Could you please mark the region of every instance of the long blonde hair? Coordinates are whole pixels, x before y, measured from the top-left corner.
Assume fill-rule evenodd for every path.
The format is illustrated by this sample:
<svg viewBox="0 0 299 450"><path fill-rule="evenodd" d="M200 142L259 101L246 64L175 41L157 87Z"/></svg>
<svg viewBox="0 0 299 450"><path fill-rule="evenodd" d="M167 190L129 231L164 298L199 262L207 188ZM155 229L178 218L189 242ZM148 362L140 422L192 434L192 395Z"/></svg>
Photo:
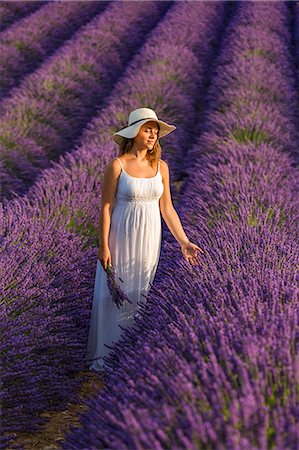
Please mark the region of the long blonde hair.
<svg viewBox="0 0 299 450"><path fill-rule="evenodd" d="M158 133L157 139L152 149L147 151L146 158L148 159L149 163L152 167L155 167L158 163L161 157L162 150L159 141L159 130ZM133 146L134 140L134 138L124 138L122 142L119 146L119 154L118 156L122 155L130 151ZM160 131L160 128L158 124L159 129Z"/></svg>

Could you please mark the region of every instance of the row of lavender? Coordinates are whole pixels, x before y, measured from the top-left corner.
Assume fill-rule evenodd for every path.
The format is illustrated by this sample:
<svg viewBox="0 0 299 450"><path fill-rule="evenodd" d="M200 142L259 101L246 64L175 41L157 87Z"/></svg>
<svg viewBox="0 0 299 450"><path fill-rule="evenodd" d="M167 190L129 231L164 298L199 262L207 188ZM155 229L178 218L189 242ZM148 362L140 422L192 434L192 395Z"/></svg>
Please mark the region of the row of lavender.
<svg viewBox="0 0 299 450"><path fill-rule="evenodd" d="M1 30L3 30L7 27L19 20L21 18L35 11L47 2L45 1L13 1L15 2L7 1L2 1L0 4L0 12Z"/></svg>
<svg viewBox="0 0 299 450"><path fill-rule="evenodd" d="M6 30L0 34L0 50L1 54L0 69L0 91L1 99L10 93L11 88L19 84L24 76L38 67L41 62L76 31L81 26L86 22L91 19L93 15L104 9L108 2L96 2L92 1L80 2L51 2L45 4L34 13L17 22Z"/></svg>
<svg viewBox="0 0 299 450"><path fill-rule="evenodd" d="M182 156L182 147L188 142L190 125L196 116L195 106L202 96L201 89L207 69L206 63L212 56L227 5L216 2L178 2L170 10L149 37L142 50L135 58L114 90L108 105L83 136L81 148L66 156L62 162L45 171L43 178L34 186L27 197L11 201L2 211L1 229L3 254L1 261L1 282L5 308L1 315L6 344L2 351L5 372L2 404L8 409L6 432L25 429L32 430L46 419L35 416L44 409L59 409L68 401L77 400L75 389L80 383L71 376L83 368L93 288L93 273L96 266L95 246L99 213L100 184L107 161L115 156L115 147L111 138L112 132L122 124L126 124L128 111L144 104L150 104L167 119L180 124L176 144L167 139L167 158L172 172L176 173L176 163ZM161 39L172 44L156 47ZM20 411L22 418L19 422Z"/></svg>
<svg viewBox="0 0 299 450"><path fill-rule="evenodd" d="M62 448L156 449L173 448L234 449L247 448L259 450L297 448L299 440L298 420L299 344L298 311L298 219L298 174L293 166L294 160L289 151L295 152L295 74L289 70L291 58L288 7L283 2L275 3L242 2L225 39L208 97L210 107L206 112L198 140L187 157L186 167L189 177L181 192L179 212L189 237L205 250L200 266L192 267L173 252L173 245L165 242L155 282L150 292L143 316L126 334L126 339L116 345L107 358L109 376L105 389L87 402L89 408L81 417L80 429L72 427ZM269 82L273 82L271 93L266 89ZM246 132L254 128L255 133Z"/></svg>
<svg viewBox="0 0 299 450"><path fill-rule="evenodd" d="M69 41L43 63L40 68L25 78L19 87L14 89L13 96L7 98L2 102L0 162L0 175L2 179L1 197L13 198L13 191L23 194L37 177L41 169L49 166L51 160L71 149L80 135L82 129L95 113L99 106L103 107L107 96L134 53L143 42L146 35L165 12L171 3L150 1L147 5L148 18L144 21L144 6L142 2L113 2L81 30L76 33Z"/></svg>
<svg viewBox="0 0 299 450"><path fill-rule="evenodd" d="M297 1L296 3L292 3L292 13L294 17L294 21L295 39L295 51L296 61L297 81L297 87L298 97L299 95L299 4ZM299 104L299 99L298 102Z"/></svg>

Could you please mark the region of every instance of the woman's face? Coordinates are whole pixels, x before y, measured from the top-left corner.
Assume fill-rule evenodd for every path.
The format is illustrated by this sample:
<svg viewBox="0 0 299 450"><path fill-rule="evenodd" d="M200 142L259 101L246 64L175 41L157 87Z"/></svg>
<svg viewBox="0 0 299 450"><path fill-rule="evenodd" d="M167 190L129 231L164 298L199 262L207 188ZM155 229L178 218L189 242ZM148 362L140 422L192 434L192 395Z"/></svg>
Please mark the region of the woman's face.
<svg viewBox="0 0 299 450"><path fill-rule="evenodd" d="M137 136L134 139L135 143L137 144L139 148L144 149L142 148L152 149L154 145L158 138L158 132L159 128L157 123L154 121L149 121L142 125Z"/></svg>

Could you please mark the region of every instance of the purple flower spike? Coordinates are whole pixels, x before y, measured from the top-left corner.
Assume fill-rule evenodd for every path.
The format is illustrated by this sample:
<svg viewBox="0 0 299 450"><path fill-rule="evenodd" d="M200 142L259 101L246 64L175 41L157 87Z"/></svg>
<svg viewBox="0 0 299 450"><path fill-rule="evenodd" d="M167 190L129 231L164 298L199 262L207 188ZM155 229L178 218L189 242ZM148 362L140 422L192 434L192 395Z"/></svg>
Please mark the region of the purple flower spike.
<svg viewBox="0 0 299 450"><path fill-rule="evenodd" d="M108 264L106 269L107 275L107 281L110 292L112 296L113 301L115 302L117 307L120 308L123 306L124 302L127 301L132 304L132 302L126 295L120 287L121 286L117 283L115 271L113 267L113 266ZM121 282L123 282L123 280L119 277L118 277Z"/></svg>

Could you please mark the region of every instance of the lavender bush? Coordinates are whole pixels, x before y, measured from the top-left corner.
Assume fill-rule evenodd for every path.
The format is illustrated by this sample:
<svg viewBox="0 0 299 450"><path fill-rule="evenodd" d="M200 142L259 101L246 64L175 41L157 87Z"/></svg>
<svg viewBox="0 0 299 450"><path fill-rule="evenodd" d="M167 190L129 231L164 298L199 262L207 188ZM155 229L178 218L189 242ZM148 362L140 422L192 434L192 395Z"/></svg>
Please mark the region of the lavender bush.
<svg viewBox="0 0 299 450"><path fill-rule="evenodd" d="M298 2L291 2L290 4L291 12L293 20L294 38L294 48L295 62L295 66L297 78L297 92L299 96L299 6Z"/></svg>
<svg viewBox="0 0 299 450"><path fill-rule="evenodd" d="M58 394L63 404L71 398L79 398L75 388L79 383L73 378L84 356L85 337L82 331L82 324L88 320L88 312L84 306L85 299L89 297L92 286L90 268L86 263L87 256L92 257L93 252L89 249L82 249L82 238L60 228L56 230L55 236L49 236L48 227L36 220L33 228L28 220L21 229L11 229L11 241L1 241L1 320L2 332L1 349L2 377L1 402L3 414L2 421L2 431L32 431L38 425L48 420L37 416L44 409L57 410L55 398ZM73 288L77 290L80 301L75 301L71 293ZM19 271L9 269L19 266ZM26 277L24 272L21 267L26 268ZM69 382L65 383L66 376Z"/></svg>
<svg viewBox="0 0 299 450"><path fill-rule="evenodd" d="M252 18L257 25L263 18L263 27L246 25L247 17L242 18L242 22L228 43L227 51L222 54L218 63L225 66L226 70L218 72L217 81L208 93L208 101L213 111L205 111L209 116L209 122L213 127L213 135L210 139L211 152L215 146L222 146L224 141L229 140L242 143L253 142L257 145L264 142L283 148L292 155L295 164L299 161L298 143L299 137L297 125L298 115L296 84L290 50L291 42L289 30L289 16L285 5L279 3L277 7L285 10L284 14L270 16L268 25L264 17L259 14L264 11L267 13L269 6L262 2L259 8L251 12ZM190 152L190 158L194 157ZM275 26L275 32L272 31Z"/></svg>
<svg viewBox="0 0 299 450"><path fill-rule="evenodd" d="M113 85L136 50L144 41L145 36L161 16L170 3L166 2L147 2L148 19L144 21L144 6L142 2L111 2L104 12L97 15L83 30L79 30L72 39L42 64L40 68L25 78L19 87L14 90L14 95L2 101L0 167L3 177L1 196L11 198L14 192L23 193L37 177L41 169L49 166L50 161L55 159L75 145L78 134L94 113L97 105L102 104L106 95L111 91Z"/></svg>
<svg viewBox="0 0 299 450"><path fill-rule="evenodd" d="M112 369L104 390L88 401L89 410L81 416L81 428L72 427L63 448L116 448L141 449L184 448L277 449L296 448L299 439L298 426L298 280L298 174L293 166L297 155L294 140L296 132L294 93L294 74L275 64L275 47L271 55L273 75L290 84L284 103L281 97L277 114L264 116L264 122L256 125L256 134L244 142L239 140L224 125L219 131L213 124L225 114L236 114L234 104L229 102L231 86L219 87L231 64L220 64L237 42L244 25L248 28L248 41L243 41L244 49L231 55L230 63L244 71L243 85L251 82L250 59L243 56L251 46L261 54L275 36L280 34L282 42L288 33L287 6L282 3L266 3L242 2L230 26L208 96L217 91L218 96L206 112L198 141L187 156L188 181L184 184L178 208L188 235L207 251L199 267L191 267L178 256L174 258L172 242L164 241L161 263L141 319L137 320L136 326L126 331L126 339L113 349L107 360ZM250 88L257 101L248 106L248 120L255 120L254 113L259 99L267 112L266 100L258 83ZM280 129L286 136L278 136L271 122L283 124L286 112L290 123ZM268 130L268 141L254 139L264 125ZM254 48L252 28L263 37ZM267 105L277 107L276 98L270 94ZM261 57L261 72L269 63L269 58ZM243 84L235 92L236 100L242 96ZM291 58L286 45L284 59ZM244 68L248 64L248 80Z"/></svg>
<svg viewBox="0 0 299 450"><path fill-rule="evenodd" d="M196 99L200 98L198 92L204 80L206 56L211 58L225 12L228 8L225 4L197 2L196 5L188 2L178 2L169 11L159 25L151 34L141 53L136 56L110 98L111 103L85 134L81 147L48 170L26 197L12 201L2 209L1 233L5 252L14 255L16 245L26 249L25 259L11 257L8 274L1 279L4 296L20 299L29 311L35 308L33 284L45 295L44 285L49 285L47 264L51 264L52 283L48 288L55 295L54 287L59 288L63 280L54 281L57 276L68 277L68 265L76 259L79 267L84 267L84 276L76 278L84 294L80 292L77 285L72 289L70 283L65 285L64 302L58 297L58 305L66 308L67 322L78 335L78 339L72 334L64 340L65 327L56 328L50 343L43 334L40 344L49 351L48 364L52 369L52 389L48 383L48 366L37 366L34 350L35 340L28 349L26 363L19 355L18 348L8 337L2 352L11 350L10 367L21 363L24 377L17 381L17 389L11 389L11 378L5 378L2 383L7 387L3 400L5 411L9 411L5 424L5 432L14 432L17 422L22 429L33 429L38 424L36 413L43 408L62 408L65 404L65 397L59 394L61 386L54 381L60 378L60 371L65 369L64 384L69 382L71 367L76 371L83 368L83 358L86 342L81 346L82 338L87 337L92 294L92 285L94 278L95 255L91 253L96 243L96 227L99 211L100 185L106 161L116 155L111 140L112 131L127 119L127 111L150 98L153 107L165 117L182 124L177 136L178 142L165 139L166 153L169 157L171 166L175 168L176 158L182 158L182 144L188 142L190 121L196 118ZM39 378L41 383L45 381L48 396L41 401L38 391L30 390L30 403L26 395L26 370L32 384ZM43 261L45 269L35 275L29 270L42 250L53 259ZM74 235L76 240L69 259L69 250L57 252L52 246L60 232L64 235L61 246L67 248ZM56 354L52 349L59 351L60 344L64 347L63 356L69 349L69 357L66 364L60 361L56 376ZM153 53L153 45L162 39L166 41L172 38L172 46L166 46ZM34 327L39 314L32 314L30 328ZM2 259L0 272L7 272L7 262ZM43 233L34 234L35 226L43 227ZM23 388L24 395L18 403L18 391ZM56 304L50 296L49 309L55 308ZM31 318L19 313L25 324ZM134 97L130 98L127 94L134 86ZM68 401L77 401L68 391ZM178 49L179 53L169 53L169 48ZM167 71L160 70L166 62L169 66ZM16 311L22 311L22 305L18 302ZM210 47L202 36L209 36ZM186 38L193 25L196 30ZM81 252L85 252L86 260L82 261ZM14 321L9 319L10 327L14 326ZM32 373L32 366L40 368ZM72 360L75 347L76 361ZM72 340L73 346L64 345ZM71 379L70 390L75 382ZM53 255L62 255L60 260ZM36 240L30 239L32 233ZM78 254L74 249L78 245ZM187 57L190 64L186 65ZM82 365L77 361L81 358ZM13 279L18 274L18 280ZM76 345L81 345L80 351Z"/></svg>
<svg viewBox="0 0 299 450"><path fill-rule="evenodd" d="M9 93L10 89L20 83L24 76L38 67L41 62L69 37L82 25L89 20L106 6L108 2L98 2L90 1L80 2L77 1L73 2L50 2L45 4L34 13L17 22L6 30L0 34L0 50L1 54L0 69L0 79L1 99Z"/></svg>
<svg viewBox="0 0 299 450"><path fill-rule="evenodd" d="M9 26L21 18L28 14L32 13L46 3L46 1L13 1L15 2L7 1L2 1L0 4L0 11L1 31L2 31Z"/></svg>

